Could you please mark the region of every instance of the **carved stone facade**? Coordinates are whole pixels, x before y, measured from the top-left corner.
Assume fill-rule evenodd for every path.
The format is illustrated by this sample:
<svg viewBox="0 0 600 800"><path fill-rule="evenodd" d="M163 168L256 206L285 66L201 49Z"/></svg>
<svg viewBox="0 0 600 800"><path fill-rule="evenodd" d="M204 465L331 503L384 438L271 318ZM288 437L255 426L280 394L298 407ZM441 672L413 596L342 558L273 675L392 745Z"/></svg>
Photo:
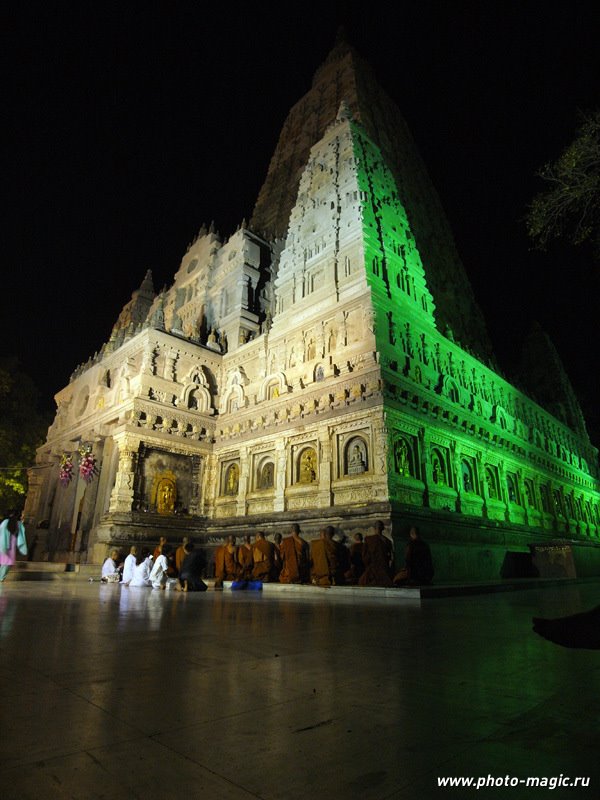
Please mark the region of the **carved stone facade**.
<svg viewBox="0 0 600 800"><path fill-rule="evenodd" d="M398 147L387 140L384 147L372 133L374 117L400 115L396 110L366 112L364 90L344 99L308 149L297 145L297 135L284 132L254 213L277 235L281 221L272 213L274 175L282 174L282 141L303 158L300 180L289 210L285 240L260 235L244 226L224 242L214 230L202 230L185 255L169 289L155 296L149 273L122 312L108 342L56 396L57 414L33 471L26 515L46 533L45 549L50 559L78 551L86 560L101 561L109 544L189 533L210 542L225 534L259 526L270 531L299 518L311 532L328 520L346 533L364 529L382 517L401 541L406 522L420 524L432 545L441 577L482 578L497 575L506 553L526 550L528 544L558 536L571 538L600 570L600 518L597 453L590 443L571 389L567 416L554 417L473 353L486 351L487 343L468 287L460 302L475 324L463 345L449 325L450 289L440 291L444 313L439 313L437 287L450 267L431 262L431 250L418 244L424 236L424 213L407 205L423 181L421 166L411 166L399 181ZM91 445L99 472L91 484L78 477L64 489L57 481L61 455L76 453L81 444ZM355 55L339 45L315 79L315 86L329 86L335 66L346 82ZM305 130L311 92L287 127ZM446 222L433 224L437 238Z"/></svg>

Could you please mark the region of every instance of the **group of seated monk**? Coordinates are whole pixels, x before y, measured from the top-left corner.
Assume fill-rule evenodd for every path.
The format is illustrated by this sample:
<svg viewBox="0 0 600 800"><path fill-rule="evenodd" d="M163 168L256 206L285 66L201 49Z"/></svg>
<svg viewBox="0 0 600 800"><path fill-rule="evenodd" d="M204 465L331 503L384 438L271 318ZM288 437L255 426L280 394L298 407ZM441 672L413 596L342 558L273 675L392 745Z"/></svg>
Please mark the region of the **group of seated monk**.
<svg viewBox="0 0 600 800"><path fill-rule="evenodd" d="M417 528L411 528L405 554L405 565L400 571L395 571L392 541L385 535L383 522L377 522L369 535L355 534L349 548L345 543L345 536L336 533L333 526L324 527L317 538L309 542L302 538L299 524L292 523L288 537L276 533L272 543L261 530L253 537L247 534L239 547L233 534L215 552L215 588L222 588L224 581L241 582L279 582L283 584L310 584L323 587L350 585L385 587L428 584L433 579L433 566L429 546L420 538ZM121 568L119 552L114 550L103 567L103 574L115 573L115 580L131 586L152 586L156 588L174 588L183 591L205 591L207 587L203 580L206 568L206 558L202 549L195 549L193 543L184 537L181 545L174 551L162 536L152 555L144 548L138 553L135 544Z"/></svg>
<svg viewBox="0 0 600 800"><path fill-rule="evenodd" d="M275 534L275 543L268 541L263 531L258 531L253 542L251 535L246 535L241 546L236 546L235 536L229 535L225 544L217 548L215 555L215 588L222 588L224 581L251 581L270 582L279 580L282 567L280 545L282 539L281 534Z"/></svg>
<svg viewBox="0 0 600 800"><path fill-rule="evenodd" d="M312 584L323 587L345 585L392 587L396 585L429 583L434 575L429 548L420 538L415 528L411 529L411 536L405 555L406 565L399 573L395 572L392 542L385 536L383 523L377 522L373 533L364 537L358 532L349 548L345 545L343 536L336 536L333 526L323 527L318 538L309 542L302 538L299 525L293 523L287 538L275 533L274 542L269 542L262 530L253 537L246 535L238 548L234 535L230 535L226 543L218 548L215 554L215 588L222 588L224 581L242 581L279 582L285 584Z"/></svg>

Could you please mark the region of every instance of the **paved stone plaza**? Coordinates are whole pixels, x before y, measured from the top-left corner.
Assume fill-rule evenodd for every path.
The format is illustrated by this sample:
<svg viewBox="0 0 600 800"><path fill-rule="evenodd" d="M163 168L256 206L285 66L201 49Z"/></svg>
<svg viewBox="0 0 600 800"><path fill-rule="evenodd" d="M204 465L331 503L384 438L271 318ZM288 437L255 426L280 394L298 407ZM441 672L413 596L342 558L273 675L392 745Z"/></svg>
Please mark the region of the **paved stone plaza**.
<svg viewBox="0 0 600 800"><path fill-rule="evenodd" d="M0 673L2 681L0 756L3 800L71 798L150 799L178 798L290 800L312 798L423 800L430 797L598 797L600 737L600 652L564 650L531 633L531 616L560 616L597 605L600 583L492 595L426 600L336 596L335 590L315 590L314 594L213 592L195 596L101 584L64 576L59 580L6 582L0 589ZM556 777L562 775L591 777L590 789L437 789L437 776Z"/></svg>

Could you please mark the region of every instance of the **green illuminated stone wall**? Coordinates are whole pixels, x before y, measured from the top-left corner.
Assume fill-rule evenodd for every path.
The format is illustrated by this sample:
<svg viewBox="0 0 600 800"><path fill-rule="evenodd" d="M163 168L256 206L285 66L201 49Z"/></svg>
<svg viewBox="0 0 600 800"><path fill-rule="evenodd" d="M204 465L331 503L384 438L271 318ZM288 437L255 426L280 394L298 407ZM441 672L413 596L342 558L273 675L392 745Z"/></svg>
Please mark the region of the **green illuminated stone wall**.
<svg viewBox="0 0 600 800"><path fill-rule="evenodd" d="M376 324L376 337L381 367L388 438L388 480L390 499L398 515L415 506L508 524L519 529L541 530L583 538L597 538L599 529L597 455L580 423L570 427L542 408L453 340L452 330L441 332L435 324L435 300L427 288L426 273L391 173L379 149L356 122L351 123L362 208L365 269L371 293ZM506 536L504 526L498 534L498 542Z"/></svg>

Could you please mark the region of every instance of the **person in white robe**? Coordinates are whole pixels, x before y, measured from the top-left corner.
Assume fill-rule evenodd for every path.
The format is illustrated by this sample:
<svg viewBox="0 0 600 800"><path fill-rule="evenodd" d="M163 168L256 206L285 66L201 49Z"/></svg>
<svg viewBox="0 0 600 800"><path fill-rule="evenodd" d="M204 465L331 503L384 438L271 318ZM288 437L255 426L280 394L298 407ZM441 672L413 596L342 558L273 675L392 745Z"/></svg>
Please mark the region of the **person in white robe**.
<svg viewBox="0 0 600 800"><path fill-rule="evenodd" d="M148 548L143 548L140 553L136 555L136 566L135 564L133 575L129 584L130 587L148 587L151 585L150 576L153 564L153 560Z"/></svg>
<svg viewBox="0 0 600 800"><path fill-rule="evenodd" d="M160 589L170 588L175 585L177 581L173 578L169 578L167 572L169 565L168 559L171 549L169 545L164 545L161 554L156 558L150 574L150 578L153 588Z"/></svg>
<svg viewBox="0 0 600 800"><path fill-rule="evenodd" d="M137 547L133 544L130 549L130 553L125 560L123 569L122 582L124 585L128 585L133 577L134 570L136 565L136 559Z"/></svg>
<svg viewBox="0 0 600 800"><path fill-rule="evenodd" d="M120 578L120 574L118 568L119 553L118 550L114 549L104 562L102 566L101 579L102 582L119 582Z"/></svg>

